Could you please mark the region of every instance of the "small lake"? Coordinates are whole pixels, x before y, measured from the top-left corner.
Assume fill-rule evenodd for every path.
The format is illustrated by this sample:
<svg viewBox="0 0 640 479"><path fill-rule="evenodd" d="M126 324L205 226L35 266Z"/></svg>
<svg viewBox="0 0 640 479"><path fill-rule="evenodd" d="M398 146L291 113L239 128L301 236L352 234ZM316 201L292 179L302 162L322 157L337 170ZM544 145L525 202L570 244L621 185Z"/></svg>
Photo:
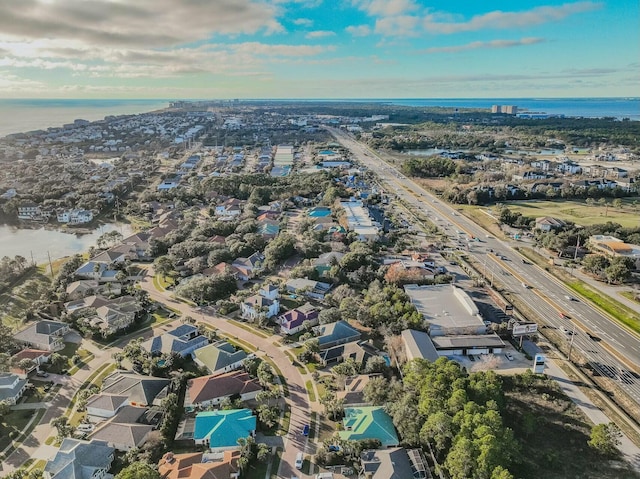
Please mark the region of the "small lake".
<svg viewBox="0 0 640 479"><path fill-rule="evenodd" d="M540 150L505 150L505 154L531 155L532 156L553 156L564 155L565 151L561 149L542 149Z"/></svg>
<svg viewBox="0 0 640 479"><path fill-rule="evenodd" d="M427 149L405 150L403 153L410 155L417 156L428 156L437 155L443 153L453 153L457 152L462 153L468 153L470 150L459 149L453 150L434 148Z"/></svg>
<svg viewBox="0 0 640 479"><path fill-rule="evenodd" d="M125 238L133 232L130 225L122 223L108 223L100 226L88 234L77 234L44 228L34 229L21 229L6 225L0 225L0 257L6 256L13 257L19 254L30 261L32 255L36 263L40 264L48 261L48 253L52 260L66 256L85 252L92 246L96 246L96 241L103 233L118 230Z"/></svg>

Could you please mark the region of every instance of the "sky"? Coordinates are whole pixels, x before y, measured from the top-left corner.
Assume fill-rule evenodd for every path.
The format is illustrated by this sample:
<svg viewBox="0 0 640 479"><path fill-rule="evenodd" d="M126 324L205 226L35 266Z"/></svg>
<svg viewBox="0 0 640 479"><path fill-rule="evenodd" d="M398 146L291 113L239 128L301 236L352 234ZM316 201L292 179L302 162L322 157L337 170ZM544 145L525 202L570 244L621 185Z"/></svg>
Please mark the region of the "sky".
<svg viewBox="0 0 640 479"><path fill-rule="evenodd" d="M640 2L633 0L573 1L413 0L0 0L0 98L157 98L161 99L292 98L471 98L640 97Z"/></svg>

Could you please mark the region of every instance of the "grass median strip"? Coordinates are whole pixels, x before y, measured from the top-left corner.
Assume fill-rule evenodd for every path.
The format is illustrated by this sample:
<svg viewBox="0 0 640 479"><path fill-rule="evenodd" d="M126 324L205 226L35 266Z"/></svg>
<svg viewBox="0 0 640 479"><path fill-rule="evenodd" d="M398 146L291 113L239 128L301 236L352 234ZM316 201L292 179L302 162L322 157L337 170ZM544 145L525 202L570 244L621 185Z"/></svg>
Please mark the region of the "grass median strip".
<svg viewBox="0 0 640 479"><path fill-rule="evenodd" d="M640 316L632 310L621 303L592 289L585 283L581 281L572 281L566 283L569 287L577 293L586 298L603 310L618 321L623 324L636 333L640 335Z"/></svg>
<svg viewBox="0 0 640 479"><path fill-rule="evenodd" d="M306 381L305 386L311 402L315 402L316 398L314 387L312 381L308 380L310 381Z"/></svg>
<svg viewBox="0 0 640 479"><path fill-rule="evenodd" d="M267 338L270 336L265 333L264 332L257 329L246 324L235 320L229 319L228 322L246 331L259 336L263 338Z"/></svg>

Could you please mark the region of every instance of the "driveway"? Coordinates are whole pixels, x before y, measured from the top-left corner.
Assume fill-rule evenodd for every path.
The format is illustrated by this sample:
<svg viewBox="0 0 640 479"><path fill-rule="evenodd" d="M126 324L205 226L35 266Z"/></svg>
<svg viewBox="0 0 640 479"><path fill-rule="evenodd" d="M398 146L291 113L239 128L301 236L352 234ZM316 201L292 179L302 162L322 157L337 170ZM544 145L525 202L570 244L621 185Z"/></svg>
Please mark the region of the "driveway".
<svg viewBox="0 0 640 479"><path fill-rule="evenodd" d="M285 399L291 411L289 431L283 439L284 448L277 477L289 478L292 476L307 477L294 468L297 452L305 452L307 438L299 434L305 424L308 424L310 415L309 402L304 379L296 367L291 364L291 360L284 352L285 348L273 345L280 337L275 335L268 338L264 338L230 323L226 319L179 302L172 302L171 307L178 310L184 315L189 315L209 324L226 335L249 343L258 348L258 356L267 355L279 368L287 382L289 397ZM163 303L167 302L170 292L161 293L154 287L152 281L153 275L151 271L149 275L140 283L141 287L148 292L151 299Z"/></svg>

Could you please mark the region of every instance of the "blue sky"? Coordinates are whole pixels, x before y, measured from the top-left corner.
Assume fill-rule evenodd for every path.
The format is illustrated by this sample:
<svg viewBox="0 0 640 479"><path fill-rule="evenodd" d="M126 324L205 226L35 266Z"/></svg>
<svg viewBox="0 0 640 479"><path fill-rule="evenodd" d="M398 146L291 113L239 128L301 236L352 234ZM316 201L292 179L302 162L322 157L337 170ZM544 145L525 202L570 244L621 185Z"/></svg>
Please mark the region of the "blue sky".
<svg viewBox="0 0 640 479"><path fill-rule="evenodd" d="M11 98L447 98L640 96L640 69L639 2L635 0L579 1L371 0L0 0L0 97Z"/></svg>

